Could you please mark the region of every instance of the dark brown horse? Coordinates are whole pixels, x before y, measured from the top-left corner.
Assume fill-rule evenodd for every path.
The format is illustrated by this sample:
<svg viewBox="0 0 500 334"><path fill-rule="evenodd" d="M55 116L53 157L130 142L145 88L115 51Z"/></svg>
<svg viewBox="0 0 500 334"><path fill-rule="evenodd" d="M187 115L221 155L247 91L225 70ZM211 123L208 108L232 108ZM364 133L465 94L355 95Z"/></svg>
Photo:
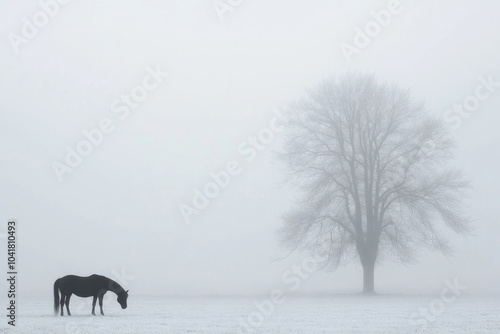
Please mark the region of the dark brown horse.
<svg viewBox="0 0 500 334"><path fill-rule="evenodd" d="M80 297L93 297L92 314L95 315L95 306L98 297L99 299L100 311L103 316L103 296L108 291L112 291L118 296L117 300L123 309L127 309L128 290L126 291L116 282L106 277L94 274L88 277L83 277L72 275L70 275L57 279L54 284L54 311L57 316L60 305L61 311L60 315L63 316L64 305L66 304L67 314L71 315L69 308L69 303L71 295L74 294ZM61 294L61 298L59 300L59 290Z"/></svg>

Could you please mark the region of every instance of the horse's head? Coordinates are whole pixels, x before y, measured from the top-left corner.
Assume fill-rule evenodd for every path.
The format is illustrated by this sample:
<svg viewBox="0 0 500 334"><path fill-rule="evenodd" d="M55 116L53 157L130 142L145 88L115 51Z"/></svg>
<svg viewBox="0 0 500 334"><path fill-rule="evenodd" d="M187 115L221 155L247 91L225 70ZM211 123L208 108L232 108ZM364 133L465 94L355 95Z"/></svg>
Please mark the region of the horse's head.
<svg viewBox="0 0 500 334"><path fill-rule="evenodd" d="M121 305L122 309L126 309L127 307L128 290L126 291L124 291L118 294L117 302Z"/></svg>

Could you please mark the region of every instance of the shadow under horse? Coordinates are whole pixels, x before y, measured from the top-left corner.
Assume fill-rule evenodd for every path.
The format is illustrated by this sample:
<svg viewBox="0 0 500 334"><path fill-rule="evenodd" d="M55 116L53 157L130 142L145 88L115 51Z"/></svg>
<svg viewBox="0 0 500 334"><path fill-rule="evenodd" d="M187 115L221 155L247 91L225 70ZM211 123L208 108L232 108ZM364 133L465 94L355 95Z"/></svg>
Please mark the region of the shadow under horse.
<svg viewBox="0 0 500 334"><path fill-rule="evenodd" d="M64 305L66 305L67 313L70 316L69 304L70 298L73 294L80 297L93 297L92 310L92 314L95 315L95 307L97 299L99 299L100 312L104 316L103 307L103 297L106 292L111 291L115 293L118 297L117 300L123 309L127 309L128 290L126 291L116 282L104 276L94 274L87 277L82 277L74 275L65 276L56 280L54 284L54 311L57 316L60 306L61 310L60 315L63 316ZM59 298L59 291L61 294L61 298Z"/></svg>

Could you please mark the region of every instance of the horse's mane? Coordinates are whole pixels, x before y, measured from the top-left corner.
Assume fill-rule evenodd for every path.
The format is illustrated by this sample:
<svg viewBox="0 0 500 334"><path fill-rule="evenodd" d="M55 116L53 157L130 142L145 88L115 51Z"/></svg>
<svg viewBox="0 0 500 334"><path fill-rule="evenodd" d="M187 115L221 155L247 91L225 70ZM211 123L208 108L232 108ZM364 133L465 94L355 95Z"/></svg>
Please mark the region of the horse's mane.
<svg viewBox="0 0 500 334"><path fill-rule="evenodd" d="M117 282L113 280L108 278L109 282L109 290L113 292L118 295L121 294L125 293L125 291L121 285L117 283Z"/></svg>

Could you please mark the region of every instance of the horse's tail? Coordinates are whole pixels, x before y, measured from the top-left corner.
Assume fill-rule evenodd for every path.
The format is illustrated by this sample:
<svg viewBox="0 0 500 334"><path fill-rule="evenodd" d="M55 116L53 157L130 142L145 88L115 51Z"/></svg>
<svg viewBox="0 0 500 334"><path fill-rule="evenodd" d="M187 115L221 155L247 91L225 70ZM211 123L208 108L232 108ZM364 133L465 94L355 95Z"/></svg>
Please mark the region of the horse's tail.
<svg viewBox="0 0 500 334"><path fill-rule="evenodd" d="M57 315L59 310L59 279L55 281L53 291L54 289L54 311L55 315Z"/></svg>

